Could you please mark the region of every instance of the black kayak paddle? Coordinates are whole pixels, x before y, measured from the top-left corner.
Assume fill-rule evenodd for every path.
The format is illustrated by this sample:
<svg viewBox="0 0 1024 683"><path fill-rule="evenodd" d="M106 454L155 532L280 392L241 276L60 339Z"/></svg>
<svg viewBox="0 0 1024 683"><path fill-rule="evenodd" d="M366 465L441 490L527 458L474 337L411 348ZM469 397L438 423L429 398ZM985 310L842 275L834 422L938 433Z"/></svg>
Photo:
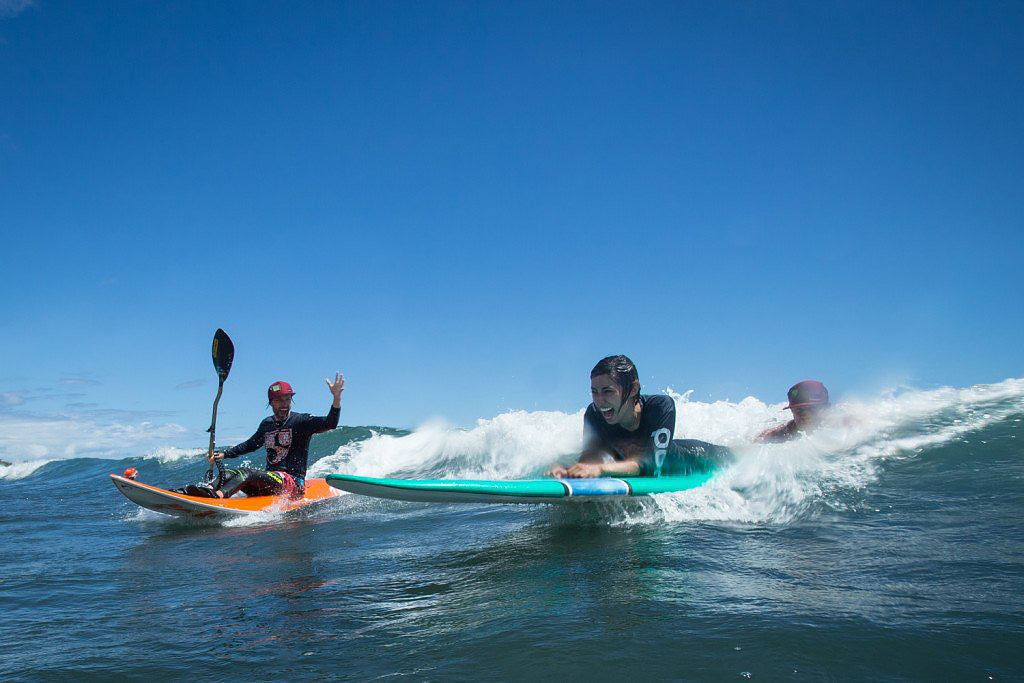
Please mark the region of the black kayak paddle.
<svg viewBox="0 0 1024 683"><path fill-rule="evenodd" d="M208 458L212 459L215 443L215 430L218 404L222 394L224 383L230 370L234 354L233 343L227 334L221 329L217 329L213 339L212 348L212 355L213 363L219 379L218 390L213 404L211 425L208 430L210 434ZM213 467L212 461L206 475L206 481L213 481ZM218 480L222 479L222 463L217 460Z"/></svg>

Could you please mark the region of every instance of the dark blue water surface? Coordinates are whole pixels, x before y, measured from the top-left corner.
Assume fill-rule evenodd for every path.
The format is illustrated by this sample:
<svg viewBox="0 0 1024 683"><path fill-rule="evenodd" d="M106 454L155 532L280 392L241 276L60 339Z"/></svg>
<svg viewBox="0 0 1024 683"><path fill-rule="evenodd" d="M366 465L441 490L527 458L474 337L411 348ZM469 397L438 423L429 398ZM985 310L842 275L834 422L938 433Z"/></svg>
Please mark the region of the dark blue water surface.
<svg viewBox="0 0 1024 683"><path fill-rule="evenodd" d="M107 474L138 465L141 480L167 486L196 479L205 468L200 458L103 460L82 458L51 462L20 478L0 479L2 553L0 641L0 680L221 679L225 680L522 679L619 680L628 677L661 680L1024 680L1024 463L1020 397L993 400L971 427L972 412L950 404L921 424L889 426L808 463L806 451L779 449L750 455L776 484L761 492L746 472L711 496L694 491L665 501L629 506L427 505L342 496L308 510L242 523L191 523L140 510L114 490ZM346 429L316 438L312 460L335 457L338 472L357 459L368 430ZM459 474L448 453L448 475Z"/></svg>

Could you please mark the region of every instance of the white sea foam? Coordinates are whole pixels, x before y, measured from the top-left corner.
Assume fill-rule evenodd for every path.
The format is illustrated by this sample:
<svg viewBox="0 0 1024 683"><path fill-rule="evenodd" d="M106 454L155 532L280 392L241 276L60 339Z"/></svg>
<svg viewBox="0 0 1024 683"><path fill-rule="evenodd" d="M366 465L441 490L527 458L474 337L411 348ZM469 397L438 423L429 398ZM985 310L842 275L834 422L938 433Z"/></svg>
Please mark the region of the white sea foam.
<svg viewBox="0 0 1024 683"><path fill-rule="evenodd" d="M122 519L128 522L166 522L178 519L169 515L140 507L136 507L125 513Z"/></svg>
<svg viewBox="0 0 1024 683"><path fill-rule="evenodd" d="M790 417L783 404L766 404L751 396L738 402L691 402L688 395L666 390L677 405L676 438L695 438L731 447L737 459L704 488L683 493L658 495L642 515L623 515L627 523L673 520L721 520L741 522L785 522L815 505L840 505L844 493L869 487L877 478L880 465L890 458L911 457L1024 411L1024 380L1010 379L996 384L918 391L887 392L876 398L844 401L836 405L820 429L783 444L754 444L751 438L768 426ZM311 469L311 477L337 471L368 476L511 479L538 476L555 461L570 462L582 439L582 411L575 413L513 411L484 421L469 429L457 429L441 423L429 423L402 437L379 435L341 447L337 453L319 460Z"/></svg>
<svg viewBox="0 0 1024 683"><path fill-rule="evenodd" d="M53 461L49 459L43 459L24 462L13 463L10 465L0 465L0 479L11 480L16 480L29 476L41 467Z"/></svg>
<svg viewBox="0 0 1024 683"><path fill-rule="evenodd" d="M310 477L341 471L366 476L383 476L405 470L431 470L439 477L478 478L516 478L538 474L540 469L578 450L582 432L582 412L576 415L554 412L536 412L512 411L487 420L481 419L473 429L453 428L442 422L432 422L422 426L409 435L399 437L376 434L370 438L341 447L336 454L319 460L310 470Z"/></svg>
<svg viewBox="0 0 1024 683"><path fill-rule="evenodd" d="M69 459L70 458L41 458L25 461L15 462L8 466L0 464L0 479L11 480L21 479L30 476L43 466L52 462ZM201 459L207 452L203 449L189 449L173 447L160 447L143 455L144 459L157 460L163 464L180 460ZM81 455L72 457L83 457Z"/></svg>
<svg viewBox="0 0 1024 683"><path fill-rule="evenodd" d="M159 447L145 453L142 457L146 459L156 460L163 464L184 460L197 459L206 455L208 451L202 448L182 448L171 446Z"/></svg>
<svg viewBox="0 0 1024 683"><path fill-rule="evenodd" d="M930 449L1024 412L1024 380L1010 379L993 385L979 385L964 389L943 388L927 391L889 392L875 400L856 400L838 404L820 429L787 443L762 445L730 443L738 456L735 463L703 489L654 497L663 515L670 520L725 520L741 522L786 522L816 502L835 506L845 492L866 488L877 480L879 468L887 459L923 455ZM768 409L781 411L783 404Z"/></svg>
<svg viewBox="0 0 1024 683"><path fill-rule="evenodd" d="M285 512L281 507L273 507L250 514L224 518L215 521L223 527L242 527L261 526L278 523L282 520Z"/></svg>

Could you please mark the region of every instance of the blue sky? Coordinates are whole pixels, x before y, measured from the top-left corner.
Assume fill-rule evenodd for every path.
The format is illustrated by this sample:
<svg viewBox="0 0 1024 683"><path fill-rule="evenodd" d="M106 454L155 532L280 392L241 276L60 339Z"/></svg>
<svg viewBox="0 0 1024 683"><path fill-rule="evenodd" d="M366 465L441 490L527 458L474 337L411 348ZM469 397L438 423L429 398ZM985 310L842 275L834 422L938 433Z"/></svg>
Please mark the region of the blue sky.
<svg viewBox="0 0 1024 683"><path fill-rule="evenodd" d="M577 411L589 400L589 369L601 356L624 352L636 360L646 390L694 390L693 400L758 398L775 403L796 379L819 377L840 397L896 384L964 386L1021 376L1024 135L1024 7L1020 2L670 2L662 3L438 2L0 2L0 223L5 245L0 384L1 457L20 459L25 434L50 430L49 452L67 438L82 452L117 451L76 435L123 430L125 452L157 444L202 445L216 383L208 348L217 326L233 336L237 357L222 400L218 432L227 439L247 436L265 413L265 385L278 378L295 384L299 409L321 412L330 404L323 377L339 369L348 377L342 423L411 427L435 416L460 426L513 409Z"/></svg>

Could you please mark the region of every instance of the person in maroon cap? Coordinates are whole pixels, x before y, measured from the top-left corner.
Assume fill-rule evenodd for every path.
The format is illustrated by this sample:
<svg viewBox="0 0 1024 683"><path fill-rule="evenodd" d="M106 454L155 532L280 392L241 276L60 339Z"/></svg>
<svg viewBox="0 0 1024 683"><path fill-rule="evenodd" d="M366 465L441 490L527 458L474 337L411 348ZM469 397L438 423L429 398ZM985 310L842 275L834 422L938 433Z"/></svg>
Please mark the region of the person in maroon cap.
<svg viewBox="0 0 1024 683"><path fill-rule="evenodd" d="M267 462L265 471L241 467L222 469L217 481L207 485L192 485L172 490L190 495L213 497L230 497L240 491L249 496L285 494L294 497L301 497L304 492L304 481L308 465L309 442L314 434L334 429L339 421L341 395L345 386L342 373L337 373L334 382L327 378L326 383L333 397L331 408L325 417L318 417L305 413L292 413L291 408L294 391L288 382L276 381L268 389L268 401L274 415L263 419L254 435L241 444L213 453L211 463L224 458L235 458L262 448L266 448Z"/></svg>
<svg viewBox="0 0 1024 683"><path fill-rule="evenodd" d="M786 441L796 437L801 432L806 432L815 428L819 423L824 412L830 405L828 392L826 388L819 380L804 380L792 386L788 392L788 406L784 409L792 411L793 418L786 423L767 429L756 436L754 441L761 443L773 443Z"/></svg>

